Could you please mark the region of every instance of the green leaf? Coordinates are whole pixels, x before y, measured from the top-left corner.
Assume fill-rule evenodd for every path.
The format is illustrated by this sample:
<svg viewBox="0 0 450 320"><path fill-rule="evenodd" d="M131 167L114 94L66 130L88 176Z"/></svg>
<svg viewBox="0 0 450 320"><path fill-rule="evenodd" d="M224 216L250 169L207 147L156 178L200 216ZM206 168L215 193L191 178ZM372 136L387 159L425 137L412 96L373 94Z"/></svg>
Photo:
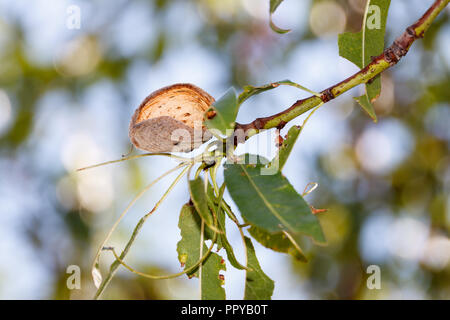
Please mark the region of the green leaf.
<svg viewBox="0 0 450 320"><path fill-rule="evenodd" d="M208 192L209 204L210 208L215 212L218 218L217 223L217 229L221 232L218 236L217 245L219 251L222 247L226 249L227 257L231 265L237 269L242 270L246 268L242 264L238 262L237 258L235 256L234 251L228 240L226 236L225 213L222 209L222 206L218 207L219 202L217 198L215 197L211 187L212 192ZM206 232L208 239L212 239L213 235L213 230L209 229Z"/></svg>
<svg viewBox="0 0 450 320"><path fill-rule="evenodd" d="M315 241L321 243L326 242L318 219L312 213L309 206L288 181L279 171L275 174L269 175L261 175L262 165L238 164L226 164L224 172L225 178L225 182L231 196L238 207L243 217L252 224L272 234L279 233L283 230L287 231L293 235L304 234L311 237Z"/></svg>
<svg viewBox="0 0 450 320"><path fill-rule="evenodd" d="M362 29L359 33L346 33L340 34L338 39L339 51L340 56L345 58L357 65L361 69L365 67L371 62L371 58L380 55L384 49L384 41L387 17L390 5L390 0L370 0L367 2ZM379 97L381 90L381 79L378 77L366 85L366 94L355 99L375 122L377 120L372 103Z"/></svg>
<svg viewBox="0 0 450 320"><path fill-rule="evenodd" d="M354 100L356 100L368 114L376 123L377 121L377 117L374 108L372 104L369 100L369 95L367 94L364 95L359 97L355 97Z"/></svg>
<svg viewBox="0 0 450 320"><path fill-rule="evenodd" d="M217 225L215 229L209 228L205 229L205 238L211 240L214 236L214 229L221 232L225 232L220 227L225 225L225 213L222 211L217 211L217 207L218 201L215 197L214 192L212 185L208 182L207 200L207 204L210 210L216 215L217 219ZM227 241L226 236L223 240L223 238L219 232L216 241L217 249L218 251L224 247L224 241Z"/></svg>
<svg viewBox="0 0 450 320"><path fill-rule="evenodd" d="M319 94L302 86L301 85L291 81L292 80L283 80L260 86L254 86L248 85L243 88L243 92L239 95L238 99L238 103L239 105L252 96L278 87L281 85L285 85L292 86L297 88L308 92L315 95Z"/></svg>
<svg viewBox="0 0 450 320"><path fill-rule="evenodd" d="M195 207L197 211L200 215L202 219L207 225L209 227L215 230L214 225L214 221L208 206L208 200L207 195L205 191L205 184L202 178L200 176L194 180L189 180L189 190L192 202L193 202Z"/></svg>
<svg viewBox="0 0 450 320"><path fill-rule="evenodd" d="M185 270L196 264L199 260L208 250L204 242L207 236L201 234L201 229L202 221L200 217L193 206L188 205L184 205L181 211L178 225L181 231L181 239L177 245L178 258ZM215 253L211 252L205 260L199 267L187 274L190 277L197 277L201 274L200 280L201 288L201 298L207 300L221 300L225 299L225 291L223 287L223 281L220 277L220 270L226 270L224 261L221 256Z"/></svg>
<svg viewBox="0 0 450 320"><path fill-rule="evenodd" d="M278 7L284 0L270 0L270 13L274 13Z"/></svg>
<svg viewBox="0 0 450 320"><path fill-rule="evenodd" d="M211 255L204 264L202 269L201 292L201 300L225 300L226 296L225 291L223 287L225 280L220 278L219 270L225 270L225 263L222 257L215 253L211 253Z"/></svg>
<svg viewBox="0 0 450 320"><path fill-rule="evenodd" d="M277 155L272 161L270 165L270 167L278 168L280 172L283 168L293 148L293 147L297 140L301 131L302 130L300 126L294 126L289 129L289 130L285 139L280 147Z"/></svg>
<svg viewBox="0 0 450 320"><path fill-rule="evenodd" d="M200 255L199 256L200 249L199 245L200 239L200 227L201 221L194 207L186 204L181 209L178 226L181 232L181 240L177 244L178 259L185 270L194 265L198 262ZM186 274L190 277L194 276L198 277L198 269L196 269Z"/></svg>
<svg viewBox="0 0 450 320"><path fill-rule="evenodd" d="M231 88L219 99L206 111L205 116L205 120L204 122L208 129L213 131L218 130L222 135L226 135L231 133L234 128L238 110L239 106L237 102L236 92L233 87ZM212 116L207 116L212 113L210 112L214 112Z"/></svg>
<svg viewBox="0 0 450 320"><path fill-rule="evenodd" d="M303 252L300 247L298 239L292 237L295 242L295 244L283 233L271 234L255 226L250 227L252 228L247 229L252 237L265 247L273 250L278 252L287 253L291 255L296 259L304 262L308 262Z"/></svg>
<svg viewBox="0 0 450 320"><path fill-rule="evenodd" d="M284 0L270 0L270 6L269 10L270 18L270 26L272 30L278 33L283 34L288 32L292 30L289 29L283 29L278 27L273 23L272 19L272 15L283 1Z"/></svg>
<svg viewBox="0 0 450 320"><path fill-rule="evenodd" d="M274 281L271 279L263 272L257 259L253 245L251 241L248 237L245 237L246 246L247 250L247 266L245 287L244 300L270 300L273 293L274 287Z"/></svg>

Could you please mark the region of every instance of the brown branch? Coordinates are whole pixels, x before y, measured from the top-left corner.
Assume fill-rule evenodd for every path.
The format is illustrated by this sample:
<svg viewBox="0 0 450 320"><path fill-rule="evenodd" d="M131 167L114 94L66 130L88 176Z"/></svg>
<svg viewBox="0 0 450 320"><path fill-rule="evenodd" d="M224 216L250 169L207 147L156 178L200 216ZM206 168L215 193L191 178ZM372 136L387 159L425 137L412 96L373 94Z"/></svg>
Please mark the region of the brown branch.
<svg viewBox="0 0 450 320"><path fill-rule="evenodd" d="M335 98L356 86L370 81L384 71L395 65L405 56L416 39L422 38L432 23L442 10L446 7L450 0L436 0L433 4L421 18L412 25L408 27L402 35L398 37L390 47L386 48L382 54L372 59L372 62L355 74L339 83L326 89L321 92L321 97L314 96L296 101L291 107L281 112L271 116L256 119L248 124L236 124L235 130L244 130L249 137L257 133L262 129L276 128L287 123L298 116L310 110L321 103L325 103Z"/></svg>

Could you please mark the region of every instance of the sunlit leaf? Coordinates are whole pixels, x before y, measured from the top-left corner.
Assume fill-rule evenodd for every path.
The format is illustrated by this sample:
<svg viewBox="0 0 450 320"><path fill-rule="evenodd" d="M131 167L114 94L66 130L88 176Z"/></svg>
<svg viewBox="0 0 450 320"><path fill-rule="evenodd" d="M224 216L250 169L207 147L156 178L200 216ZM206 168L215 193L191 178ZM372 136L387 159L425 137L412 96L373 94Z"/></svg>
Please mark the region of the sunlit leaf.
<svg viewBox="0 0 450 320"><path fill-rule="evenodd" d="M98 288L99 288L102 282L102 276L100 271L98 267L98 264L96 264L92 270L91 272L95 287Z"/></svg>
<svg viewBox="0 0 450 320"><path fill-rule="evenodd" d="M371 62L371 58L380 55L384 49L384 41L387 17L390 5L390 0L368 0L366 7L361 31L357 33L344 33L339 35L338 43L339 47L339 55L356 64L359 68L363 68ZM381 79L378 77L366 84L366 91L365 95L355 99L375 122L377 119L372 103L379 97L381 90Z"/></svg>
<svg viewBox="0 0 450 320"><path fill-rule="evenodd" d="M198 261L208 250L205 242L206 236L201 234L202 228L202 221L200 217L193 206L184 205L181 211L178 225L181 232L181 239L177 245L178 258L181 264L186 269L195 265ZM226 270L224 261L221 256L212 251L201 265L187 274L190 278L191 276L200 277L201 289L201 298L207 300L221 300L225 299L225 291L223 287L223 281L220 274L220 270Z"/></svg>
<svg viewBox="0 0 450 320"><path fill-rule="evenodd" d="M206 111L205 115L205 119L204 123L209 129L214 131L217 130L223 135L231 134L234 128L238 110L239 106L237 102L236 92L234 88L230 88L221 98L214 102L214 104Z"/></svg>
<svg viewBox="0 0 450 320"><path fill-rule="evenodd" d="M226 164L224 173L226 185L231 196L238 207L243 217L252 224L272 234L278 233L284 230L296 235L301 233L309 236L317 242L321 243L326 242L321 227L317 218L312 214L309 206L295 190L286 178L278 171L274 174L270 175L261 175L262 165L240 164Z"/></svg>
<svg viewBox="0 0 450 320"><path fill-rule="evenodd" d="M247 266L245 287L244 300L270 300L273 293L274 287L274 281L271 279L263 272L257 259L253 245L249 238L245 237L246 246L247 250Z"/></svg>

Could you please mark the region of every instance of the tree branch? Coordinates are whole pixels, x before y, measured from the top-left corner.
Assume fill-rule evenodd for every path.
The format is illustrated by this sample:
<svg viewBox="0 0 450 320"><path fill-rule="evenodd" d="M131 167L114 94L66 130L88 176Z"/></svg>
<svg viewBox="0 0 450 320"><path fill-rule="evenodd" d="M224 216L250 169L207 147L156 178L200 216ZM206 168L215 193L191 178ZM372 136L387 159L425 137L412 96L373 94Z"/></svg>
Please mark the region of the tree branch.
<svg viewBox="0 0 450 320"><path fill-rule="evenodd" d="M315 107L321 103L325 103L335 98L358 85L366 83L380 74L384 71L395 65L405 56L416 39L422 38L432 23L442 10L446 7L450 0L436 0L433 4L423 16L415 23L407 28L403 34L397 38L391 46L384 50L382 54L372 59L372 62L355 74L339 83L321 92L321 97L314 96L304 99L296 101L291 107L281 112L271 116L256 119L248 124L236 124L235 130L244 130L248 137L258 133L262 129L281 128L290 121Z"/></svg>

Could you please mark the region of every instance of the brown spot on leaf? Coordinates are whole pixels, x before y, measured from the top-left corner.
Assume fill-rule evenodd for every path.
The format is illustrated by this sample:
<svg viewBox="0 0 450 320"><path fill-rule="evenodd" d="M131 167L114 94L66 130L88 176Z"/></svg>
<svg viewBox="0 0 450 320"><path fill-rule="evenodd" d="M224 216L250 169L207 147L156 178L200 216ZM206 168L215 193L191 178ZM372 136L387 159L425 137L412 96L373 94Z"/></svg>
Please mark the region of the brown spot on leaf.
<svg viewBox="0 0 450 320"><path fill-rule="evenodd" d="M209 120L214 118L216 116L216 112L214 110L211 110L207 111L206 116L208 120L209 118Z"/></svg>
<svg viewBox="0 0 450 320"><path fill-rule="evenodd" d="M276 145L279 147L281 147L284 141L283 137L281 135L278 135L277 139L276 137Z"/></svg>

